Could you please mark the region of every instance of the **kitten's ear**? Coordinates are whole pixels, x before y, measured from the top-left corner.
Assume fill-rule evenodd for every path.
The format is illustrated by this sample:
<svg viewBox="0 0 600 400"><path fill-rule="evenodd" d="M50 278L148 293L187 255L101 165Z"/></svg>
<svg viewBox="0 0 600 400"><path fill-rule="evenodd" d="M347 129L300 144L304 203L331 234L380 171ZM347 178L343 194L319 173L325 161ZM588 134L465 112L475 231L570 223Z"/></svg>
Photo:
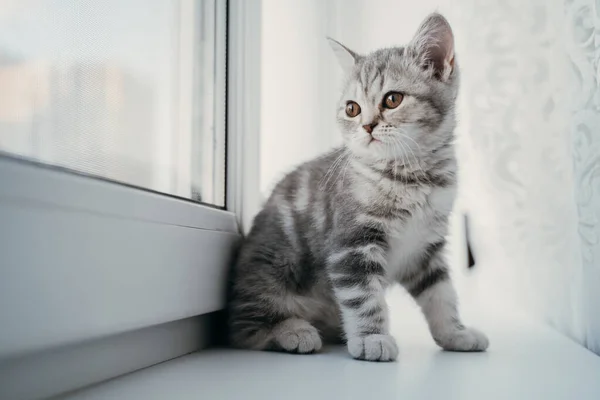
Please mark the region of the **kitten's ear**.
<svg viewBox="0 0 600 400"><path fill-rule="evenodd" d="M328 41L334 52L343 70L347 74L352 70L359 58L357 54L335 40L327 36Z"/></svg>
<svg viewBox="0 0 600 400"><path fill-rule="evenodd" d="M432 13L424 20L409 45L425 69L433 68L433 76L440 80L445 81L451 76L454 69L454 37L449 23L440 13Z"/></svg>

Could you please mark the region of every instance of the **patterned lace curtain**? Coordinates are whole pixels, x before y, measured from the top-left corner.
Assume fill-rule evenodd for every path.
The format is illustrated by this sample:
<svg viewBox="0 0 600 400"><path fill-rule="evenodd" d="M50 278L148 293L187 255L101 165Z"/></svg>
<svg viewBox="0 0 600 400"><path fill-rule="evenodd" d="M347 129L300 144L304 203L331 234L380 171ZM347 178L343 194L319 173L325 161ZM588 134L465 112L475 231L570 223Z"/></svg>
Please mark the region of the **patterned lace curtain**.
<svg viewBox="0 0 600 400"><path fill-rule="evenodd" d="M463 73L460 156L463 170L461 188L464 202L471 217L471 234L482 281L494 290L498 302L515 300L513 304L546 321L600 355L600 188L600 0L565 0L561 3L543 0L463 0L450 16L456 28L459 58Z"/></svg>
<svg viewBox="0 0 600 400"><path fill-rule="evenodd" d="M600 354L600 255L600 0L584 1L567 1L569 24L569 36L572 40L569 53L573 68L573 81L578 83L579 92L574 93L570 130L574 163L575 189L575 196L578 212L578 229L580 241L582 262L584 315L583 338L588 347Z"/></svg>

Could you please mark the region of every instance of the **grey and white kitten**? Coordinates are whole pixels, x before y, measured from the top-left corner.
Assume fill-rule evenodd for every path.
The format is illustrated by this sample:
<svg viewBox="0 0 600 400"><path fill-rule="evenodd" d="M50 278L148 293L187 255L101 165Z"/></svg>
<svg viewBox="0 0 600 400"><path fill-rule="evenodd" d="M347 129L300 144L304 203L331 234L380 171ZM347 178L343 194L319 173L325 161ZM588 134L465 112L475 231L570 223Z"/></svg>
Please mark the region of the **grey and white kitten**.
<svg viewBox="0 0 600 400"><path fill-rule="evenodd" d="M331 44L347 76L337 115L344 138L345 146L300 166L280 181L254 222L251 231L242 246L233 272L229 308L230 340L237 347L303 353L320 351L323 341L345 343L353 358L377 361L395 360L399 349L389 331L389 316L384 294L389 285L397 281L413 296L422 309L435 342L445 350L484 351L489 345L485 334L462 325L457 309L457 299L443 254L449 219L456 191L456 163L454 150L455 106L459 83L459 71L454 55L454 38L448 22L440 14L431 14L422 24L412 41L405 47L382 49L362 57L331 39Z"/></svg>

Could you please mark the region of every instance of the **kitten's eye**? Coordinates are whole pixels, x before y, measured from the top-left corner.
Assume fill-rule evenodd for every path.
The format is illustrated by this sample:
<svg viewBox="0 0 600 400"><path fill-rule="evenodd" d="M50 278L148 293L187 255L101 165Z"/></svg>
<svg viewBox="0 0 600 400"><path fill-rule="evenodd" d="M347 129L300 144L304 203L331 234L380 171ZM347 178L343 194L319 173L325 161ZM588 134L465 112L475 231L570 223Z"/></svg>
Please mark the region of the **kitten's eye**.
<svg viewBox="0 0 600 400"><path fill-rule="evenodd" d="M401 93L397 92L390 92L385 96L384 101L384 107L390 109L394 109L398 107L401 103L403 99L403 95Z"/></svg>
<svg viewBox="0 0 600 400"><path fill-rule="evenodd" d="M360 106L355 102L353 101L349 101L346 106L346 113L349 117L353 118L360 114L361 110Z"/></svg>

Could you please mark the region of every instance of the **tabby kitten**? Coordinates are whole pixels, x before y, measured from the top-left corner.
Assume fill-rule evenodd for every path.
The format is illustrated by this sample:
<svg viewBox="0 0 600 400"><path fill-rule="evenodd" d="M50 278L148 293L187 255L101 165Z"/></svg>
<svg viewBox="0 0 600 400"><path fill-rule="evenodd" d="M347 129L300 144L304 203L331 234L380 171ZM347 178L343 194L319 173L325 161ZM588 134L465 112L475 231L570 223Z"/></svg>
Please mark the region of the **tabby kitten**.
<svg viewBox="0 0 600 400"><path fill-rule="evenodd" d="M433 13L425 20L407 47L382 49L365 56L354 53L336 41L329 40L347 76L340 103L337 118L344 137L345 146L300 166L280 181L254 222L251 231L243 244L233 272L229 308L230 341L237 347L304 353L320 351L323 341L347 343L348 351L354 358L377 361L395 360L398 354L396 342L389 332L389 317L384 292L393 281L402 284L421 307L435 342L448 351L484 351L489 345L485 335L462 324L457 309L457 300L443 253L448 224L456 189L456 163L453 145L455 122L455 104L459 83L459 71L455 60L452 30L444 17Z"/></svg>

